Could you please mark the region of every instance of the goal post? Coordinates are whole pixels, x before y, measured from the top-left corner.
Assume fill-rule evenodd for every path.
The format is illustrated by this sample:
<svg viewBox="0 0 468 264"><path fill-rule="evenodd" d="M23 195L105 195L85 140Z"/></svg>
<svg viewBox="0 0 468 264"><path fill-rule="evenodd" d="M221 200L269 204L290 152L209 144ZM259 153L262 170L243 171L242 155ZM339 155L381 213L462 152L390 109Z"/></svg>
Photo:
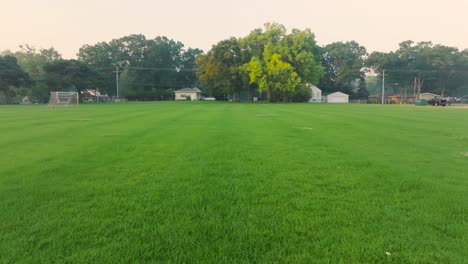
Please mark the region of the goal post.
<svg viewBox="0 0 468 264"><path fill-rule="evenodd" d="M48 105L51 106L57 106L62 105L66 106L71 105L78 105L79 103L79 97L77 92L67 92L53 91L55 92L50 92L50 97Z"/></svg>

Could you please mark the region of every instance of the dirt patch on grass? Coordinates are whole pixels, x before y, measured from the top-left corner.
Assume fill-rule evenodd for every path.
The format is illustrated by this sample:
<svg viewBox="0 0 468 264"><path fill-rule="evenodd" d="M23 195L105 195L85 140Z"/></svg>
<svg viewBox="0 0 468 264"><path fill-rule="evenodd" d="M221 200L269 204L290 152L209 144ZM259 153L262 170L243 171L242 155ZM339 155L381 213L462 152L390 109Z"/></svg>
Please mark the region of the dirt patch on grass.
<svg viewBox="0 0 468 264"><path fill-rule="evenodd" d="M448 108L462 109L468 109L468 105L464 105L460 106L451 106Z"/></svg>
<svg viewBox="0 0 468 264"><path fill-rule="evenodd" d="M315 128L309 127L297 127L298 129L305 130L312 130Z"/></svg>

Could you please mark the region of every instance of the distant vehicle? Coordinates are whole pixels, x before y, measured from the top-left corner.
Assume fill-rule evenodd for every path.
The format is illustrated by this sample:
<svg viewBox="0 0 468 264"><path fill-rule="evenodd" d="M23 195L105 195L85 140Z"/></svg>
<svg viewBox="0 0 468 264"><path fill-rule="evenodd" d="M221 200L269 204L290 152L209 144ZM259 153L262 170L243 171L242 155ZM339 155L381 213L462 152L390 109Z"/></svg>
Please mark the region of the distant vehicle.
<svg viewBox="0 0 468 264"><path fill-rule="evenodd" d="M449 105L451 103L461 103L463 102L463 98L457 97L447 97L449 98L445 98L449 101Z"/></svg>
<svg viewBox="0 0 468 264"><path fill-rule="evenodd" d="M435 99L428 100L428 104L434 106L448 106L449 102L448 100L439 98L433 98Z"/></svg>
<svg viewBox="0 0 468 264"><path fill-rule="evenodd" d="M215 101L217 100L213 97L205 97L204 96L203 101Z"/></svg>

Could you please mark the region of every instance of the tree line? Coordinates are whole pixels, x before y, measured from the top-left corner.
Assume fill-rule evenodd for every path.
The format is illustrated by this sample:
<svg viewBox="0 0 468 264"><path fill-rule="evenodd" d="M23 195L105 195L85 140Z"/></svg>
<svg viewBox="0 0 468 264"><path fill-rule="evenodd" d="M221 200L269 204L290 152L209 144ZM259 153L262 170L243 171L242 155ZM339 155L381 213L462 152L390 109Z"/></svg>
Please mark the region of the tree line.
<svg viewBox="0 0 468 264"><path fill-rule="evenodd" d="M288 33L283 25L276 23L266 23L263 28L254 29L247 36L222 40L205 53L199 49L185 48L184 43L165 37L147 38L143 35L131 35L109 41L81 47L76 59L66 60L54 48L38 49L24 44L18 52L3 51L0 55L0 103L14 103L26 95L36 102L47 102L50 91L82 91L86 89L97 89L101 92L116 96L116 77L119 81L120 95L131 100L172 100L174 95L173 91L180 88L198 86L208 96L213 96L220 100L249 101L254 97L270 101L307 101L310 96L310 89L305 85L309 83L319 86L325 93L340 91L348 94L353 98L366 98L370 93L379 92L380 81L385 73L386 82L392 92L398 93L403 89L413 91L417 86L418 92L432 92L445 95L460 96L468 94L468 51L428 42L403 41L398 50L390 52L375 52L368 54L366 48L353 41L332 43L324 46L318 45L310 29L301 30L295 29Z"/></svg>

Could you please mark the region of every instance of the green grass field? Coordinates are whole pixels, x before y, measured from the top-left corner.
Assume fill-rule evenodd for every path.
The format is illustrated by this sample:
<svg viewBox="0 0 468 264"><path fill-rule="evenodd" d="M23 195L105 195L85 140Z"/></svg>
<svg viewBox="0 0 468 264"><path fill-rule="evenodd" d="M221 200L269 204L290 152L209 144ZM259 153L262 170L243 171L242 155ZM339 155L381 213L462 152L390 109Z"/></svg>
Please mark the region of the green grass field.
<svg viewBox="0 0 468 264"><path fill-rule="evenodd" d="M212 102L161 102L93 105L53 109L43 106L0 106L0 263L139 263L144 262L203 263L287 262L308 263L465 263L468 259L468 109L403 106L303 104L235 104Z"/></svg>

